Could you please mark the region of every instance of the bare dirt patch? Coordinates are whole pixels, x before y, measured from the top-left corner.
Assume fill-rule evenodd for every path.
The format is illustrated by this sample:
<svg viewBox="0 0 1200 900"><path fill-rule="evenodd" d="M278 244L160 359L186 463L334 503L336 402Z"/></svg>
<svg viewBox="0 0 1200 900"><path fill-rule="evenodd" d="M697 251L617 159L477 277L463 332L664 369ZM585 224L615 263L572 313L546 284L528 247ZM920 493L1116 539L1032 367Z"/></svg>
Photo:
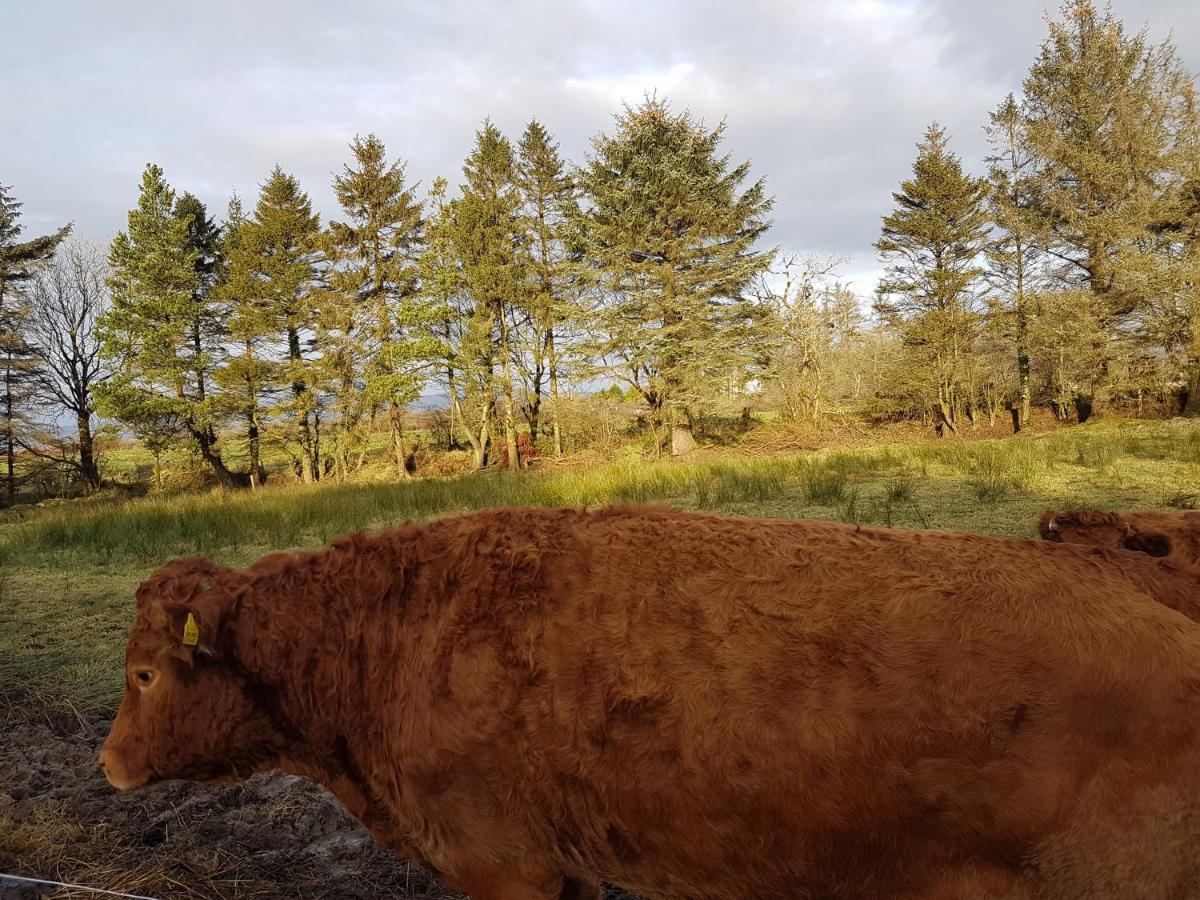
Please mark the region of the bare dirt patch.
<svg viewBox="0 0 1200 900"><path fill-rule="evenodd" d="M0 733L0 871L164 898L374 898L393 897L444 900L459 896L441 889L432 877L381 849L326 791L306 780L284 775L259 775L241 784L208 786L173 781L128 794L114 792L99 772L94 761L110 722L48 713L39 720L19 720L11 715ZM0 878L0 899L90 897L89 893L23 886Z"/></svg>
<svg viewBox="0 0 1200 900"><path fill-rule="evenodd" d="M96 767L96 758L111 719L52 712L31 713L12 709L6 719L0 713L0 872L174 900L276 900L280 898L359 900L456 900L462 896L446 890L429 874L383 850L328 792L307 780L283 774L260 774L241 784L217 785L169 782L130 793L113 791ZM96 893L30 886L0 878L0 900L94 900ZM608 900L637 900L610 887Z"/></svg>

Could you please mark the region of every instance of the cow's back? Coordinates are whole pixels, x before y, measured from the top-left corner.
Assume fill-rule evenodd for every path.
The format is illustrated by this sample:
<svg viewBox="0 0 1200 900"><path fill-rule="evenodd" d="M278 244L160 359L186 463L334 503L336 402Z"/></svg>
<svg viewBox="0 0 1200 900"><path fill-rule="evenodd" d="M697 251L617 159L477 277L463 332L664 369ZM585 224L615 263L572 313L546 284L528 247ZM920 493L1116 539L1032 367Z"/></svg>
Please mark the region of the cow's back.
<svg viewBox="0 0 1200 900"><path fill-rule="evenodd" d="M495 792L495 808L469 810L485 824L520 812L519 835L488 838L503 855L506 842L533 841L545 853L645 893L666 896L931 896L931 884L996 885L995 894L1053 882L1068 896L1083 896L1079 860L1104 849L1117 872L1165 873L1164 853L1174 860L1173 877L1200 891L1200 867L1182 840L1200 829L1154 825L1200 816L1200 629L1114 574L1101 555L1082 548L954 535L873 531L831 524L743 521L634 509L589 514L521 511L520 539L462 538L453 553L432 556L424 578L451 591L426 651L428 688L417 692L390 753L415 761L404 789L418 819ZM499 591L482 605L472 571L491 571ZM493 536L518 527L499 511L486 520ZM1112 818L1114 802L1129 808L1126 819ZM448 826L465 840L473 825Z"/></svg>

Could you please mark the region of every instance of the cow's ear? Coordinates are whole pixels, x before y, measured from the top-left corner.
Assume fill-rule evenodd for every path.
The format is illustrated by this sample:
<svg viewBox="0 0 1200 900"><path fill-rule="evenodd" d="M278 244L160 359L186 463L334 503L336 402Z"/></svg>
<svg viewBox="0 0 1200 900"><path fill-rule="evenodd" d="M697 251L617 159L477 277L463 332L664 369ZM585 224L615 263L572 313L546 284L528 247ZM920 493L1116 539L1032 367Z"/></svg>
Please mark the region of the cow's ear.
<svg viewBox="0 0 1200 900"><path fill-rule="evenodd" d="M1043 540L1061 541L1059 518L1060 514L1052 510L1048 510L1043 513L1039 523L1039 534Z"/></svg>
<svg viewBox="0 0 1200 900"><path fill-rule="evenodd" d="M222 630L225 618L224 605L216 590L210 588L192 599L185 601L170 600L163 603L163 608L167 618L167 625L173 642L179 651L176 655L184 659L192 660L194 653L218 658L222 642Z"/></svg>
<svg viewBox="0 0 1200 900"><path fill-rule="evenodd" d="M1172 547L1171 539L1168 535L1160 533L1143 533L1135 532L1128 535L1123 542L1123 548L1147 554L1154 557L1162 558L1170 555Z"/></svg>
<svg viewBox="0 0 1200 900"><path fill-rule="evenodd" d="M227 625L232 594L230 581L234 573L199 557L189 557L165 565L156 572L138 590L138 605L161 623L181 660L192 662L196 653L217 657L223 642L223 630Z"/></svg>

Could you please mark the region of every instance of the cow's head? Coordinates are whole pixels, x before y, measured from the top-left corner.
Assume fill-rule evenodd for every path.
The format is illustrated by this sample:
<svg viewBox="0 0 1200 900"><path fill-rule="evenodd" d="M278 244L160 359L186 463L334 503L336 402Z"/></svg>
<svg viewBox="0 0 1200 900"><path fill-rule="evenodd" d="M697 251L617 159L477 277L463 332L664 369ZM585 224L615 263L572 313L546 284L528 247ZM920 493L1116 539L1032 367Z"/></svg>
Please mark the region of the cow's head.
<svg viewBox="0 0 1200 900"><path fill-rule="evenodd" d="M1156 557L1168 557L1172 551L1172 541L1168 535L1155 531L1147 531L1133 526L1121 514L1086 511L1076 511L1063 513L1047 512L1042 516L1039 526L1039 533L1043 539L1058 542L1084 544L1140 552Z"/></svg>
<svg viewBox="0 0 1200 900"><path fill-rule="evenodd" d="M247 776L276 757L282 744L261 696L236 659L233 631L237 614L238 592L246 576L195 556L163 565L137 591L137 620L127 642L125 667L126 693L100 756L100 764L111 784L124 791L161 779L225 780Z"/></svg>

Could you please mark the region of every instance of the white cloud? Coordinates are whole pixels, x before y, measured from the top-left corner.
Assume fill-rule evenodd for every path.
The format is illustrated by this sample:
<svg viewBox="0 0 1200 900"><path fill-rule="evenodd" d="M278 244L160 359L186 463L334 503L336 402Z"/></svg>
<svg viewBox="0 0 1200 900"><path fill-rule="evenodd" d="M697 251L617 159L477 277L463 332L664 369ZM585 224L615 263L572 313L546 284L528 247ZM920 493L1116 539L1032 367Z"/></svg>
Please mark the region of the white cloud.
<svg viewBox="0 0 1200 900"><path fill-rule="evenodd" d="M234 189L252 204L258 185L277 161L299 177L325 218L336 213L329 183L354 135L374 131L426 186L438 174L456 184L475 129L486 115L513 136L535 115L557 135L567 156L580 161L597 131L608 131L622 103L655 91L708 122L728 121L727 150L750 160L777 199L772 243L849 258L846 272L866 291L878 270L871 246L897 183L909 172L915 142L931 119L942 121L967 164L981 169L987 113L1008 91L1017 90L1045 32L1041 0L1010 0L1003 5L955 0L765 0L644 3L640 0L518 0L503 4L448 0L435 3L347 0L333 5L311 0L214 0L202 5L161 4L146 0L62 0L7 8L0 36L0 119L0 182L13 185L31 231L74 219L84 234L105 238L122 226L145 162L155 160L178 187L195 191L219 214ZM1148 20L1156 40L1173 31L1185 63L1200 67L1200 4L1187 0L1115 0L1114 9L1135 27Z"/></svg>
<svg viewBox="0 0 1200 900"><path fill-rule="evenodd" d="M669 96L696 77L697 66L690 62L680 62L660 70L645 70L587 77L567 77L562 84L567 91L587 95L589 101L598 100L608 104L610 108L618 108L623 102L635 102L644 95L655 94Z"/></svg>

